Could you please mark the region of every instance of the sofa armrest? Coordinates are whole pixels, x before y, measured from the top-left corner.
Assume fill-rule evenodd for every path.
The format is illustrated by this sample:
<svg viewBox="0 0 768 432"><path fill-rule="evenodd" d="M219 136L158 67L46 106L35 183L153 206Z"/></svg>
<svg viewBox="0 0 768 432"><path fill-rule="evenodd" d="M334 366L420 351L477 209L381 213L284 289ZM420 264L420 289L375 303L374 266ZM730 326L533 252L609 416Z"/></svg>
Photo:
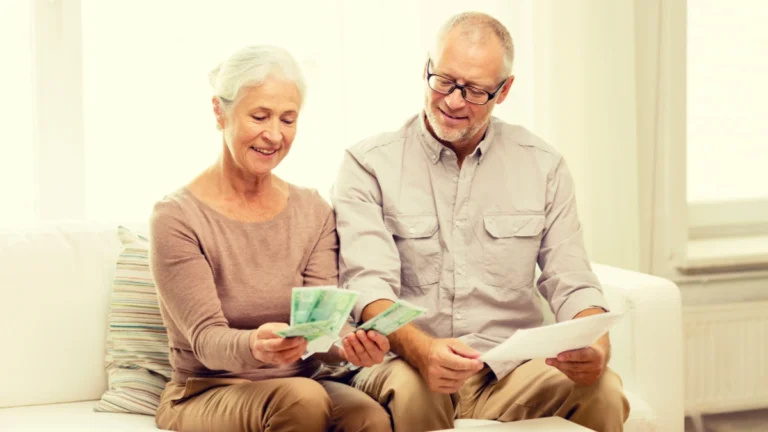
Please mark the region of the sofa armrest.
<svg viewBox="0 0 768 432"><path fill-rule="evenodd" d="M660 431L684 431L683 337L682 332L681 299L679 289L673 282L657 277L594 263L593 269L603 285L606 297L612 310L623 311L627 314L610 332L612 347L612 358L609 366L623 378L625 388L645 400L653 411Z"/></svg>

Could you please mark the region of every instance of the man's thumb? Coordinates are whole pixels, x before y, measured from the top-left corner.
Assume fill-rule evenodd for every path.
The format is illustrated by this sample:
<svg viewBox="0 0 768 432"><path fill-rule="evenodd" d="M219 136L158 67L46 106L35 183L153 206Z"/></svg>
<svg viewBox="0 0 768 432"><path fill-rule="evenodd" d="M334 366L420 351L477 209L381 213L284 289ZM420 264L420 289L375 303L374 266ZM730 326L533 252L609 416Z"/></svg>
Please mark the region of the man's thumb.
<svg viewBox="0 0 768 432"><path fill-rule="evenodd" d="M470 347L459 341L455 341L448 344L448 345L452 352L462 357L470 359L476 359L480 357L481 353L475 350Z"/></svg>

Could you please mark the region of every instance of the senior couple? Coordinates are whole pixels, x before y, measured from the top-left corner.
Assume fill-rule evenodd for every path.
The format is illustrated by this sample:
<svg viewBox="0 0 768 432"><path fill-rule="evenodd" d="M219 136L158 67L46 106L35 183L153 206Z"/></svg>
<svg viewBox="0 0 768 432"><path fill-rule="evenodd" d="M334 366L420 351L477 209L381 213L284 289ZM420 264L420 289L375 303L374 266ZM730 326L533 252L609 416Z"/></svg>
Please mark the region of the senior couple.
<svg viewBox="0 0 768 432"><path fill-rule="evenodd" d="M588 348L520 363L484 363L478 357L520 329L542 325L537 287L560 321L607 312L607 305L584 249L571 176L560 153L527 130L492 117L493 108L505 100L512 85L513 42L506 28L496 19L481 13L464 13L450 18L442 27L423 67L424 107L398 130L375 135L346 150L331 196L333 209L313 190L292 185L272 173L290 150L297 128L306 85L295 60L282 49L264 46L247 47L235 53L211 73L213 114L222 137L220 157L200 175L156 204L151 217L151 265L168 334L173 377L163 392L155 420L160 428L182 431L422 431L451 428L456 417L508 421L557 415L601 432L621 430L629 410L619 377L605 366L611 354L608 334ZM302 360L308 342L301 338L282 339L274 333L289 323L291 287L337 285L360 293L352 318L358 323L371 319L400 298L426 308L428 313L387 337L372 331L349 332L340 346ZM536 264L541 268L541 277L534 282Z"/></svg>

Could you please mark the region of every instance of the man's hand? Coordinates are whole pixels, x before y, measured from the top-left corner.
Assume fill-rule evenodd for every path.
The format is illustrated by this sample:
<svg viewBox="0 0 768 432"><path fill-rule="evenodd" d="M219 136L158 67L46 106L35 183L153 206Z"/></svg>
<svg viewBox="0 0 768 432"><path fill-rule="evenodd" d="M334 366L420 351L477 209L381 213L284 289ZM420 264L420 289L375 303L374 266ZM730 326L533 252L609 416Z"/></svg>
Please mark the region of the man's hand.
<svg viewBox="0 0 768 432"><path fill-rule="evenodd" d="M390 344L388 339L381 334L375 331L371 331L357 330L346 335L343 339L343 348L339 352L340 356L354 365L360 367L369 367L381 363L390 349Z"/></svg>
<svg viewBox="0 0 768 432"><path fill-rule="evenodd" d="M428 352L418 363L418 369L432 391L438 393L449 394L457 392L468 378L482 369L484 365L482 361L478 360L480 353L469 347L457 339L432 339Z"/></svg>
<svg viewBox="0 0 768 432"><path fill-rule="evenodd" d="M551 358L546 360L547 364L557 368L577 384L587 386L594 384L603 375L610 357L610 340L607 332L599 340L589 347L560 353L556 358ZM591 308L582 311L573 318L575 319L605 313L604 309L598 308Z"/></svg>
<svg viewBox="0 0 768 432"><path fill-rule="evenodd" d="M577 384L587 386L594 384L600 377L605 370L608 356L605 347L599 342L587 348L560 353L556 359L551 358L546 360L547 364L557 368Z"/></svg>

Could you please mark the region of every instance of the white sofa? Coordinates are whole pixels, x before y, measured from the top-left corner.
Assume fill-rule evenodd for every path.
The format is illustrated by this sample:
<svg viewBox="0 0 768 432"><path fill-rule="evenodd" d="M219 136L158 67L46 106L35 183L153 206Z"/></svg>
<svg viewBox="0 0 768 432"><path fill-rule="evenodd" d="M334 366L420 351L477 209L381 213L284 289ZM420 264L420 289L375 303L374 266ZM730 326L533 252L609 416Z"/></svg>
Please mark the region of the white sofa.
<svg viewBox="0 0 768 432"><path fill-rule="evenodd" d="M115 226L99 223L54 223L42 225L33 225L0 231L0 280L2 284L2 349L0 368L4 376L0 388L0 431L33 430L75 430L142 431L157 430L152 417L140 415L95 413L92 407L108 386L104 366L106 326L115 261L120 249ZM611 333L613 355L610 366L622 376L632 410L625 431L683 431L683 376L681 315L679 290L673 283L659 278L595 264L595 269L605 287L611 307L627 311L627 316Z"/></svg>

